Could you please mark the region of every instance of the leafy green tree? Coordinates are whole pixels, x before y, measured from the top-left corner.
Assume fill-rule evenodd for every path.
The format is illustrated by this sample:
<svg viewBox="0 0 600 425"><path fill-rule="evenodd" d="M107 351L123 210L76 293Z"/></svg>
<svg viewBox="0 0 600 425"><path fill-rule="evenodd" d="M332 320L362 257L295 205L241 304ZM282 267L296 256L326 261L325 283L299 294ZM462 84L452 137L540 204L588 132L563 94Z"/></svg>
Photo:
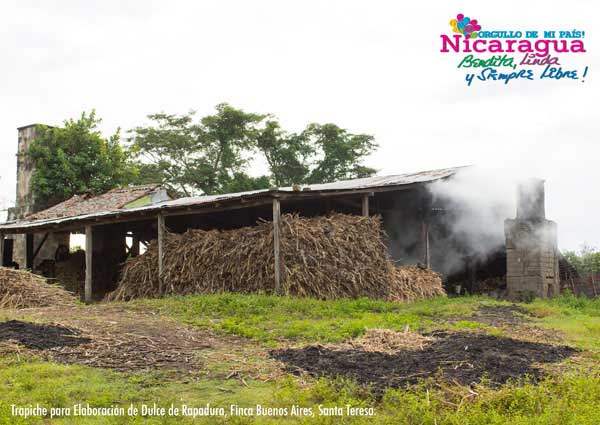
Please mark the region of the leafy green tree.
<svg viewBox="0 0 600 425"><path fill-rule="evenodd" d="M377 170L361 165L363 158L374 151L377 146L372 136L363 134L352 134L334 124L309 124L304 131L298 134L289 134L282 130L276 121L268 121L263 130L257 135L257 146L269 163L272 180L277 186L281 186L304 183L310 184L332 182L338 180L366 177L373 175Z"/></svg>
<svg viewBox="0 0 600 425"><path fill-rule="evenodd" d="M259 152L263 154L269 166L272 181L274 185L278 187L291 185L297 183L303 183L310 172L310 159L315 153L315 149L311 146L308 138L303 134L289 134L282 130L279 123L274 120L270 120L265 123L265 127L256 133L256 146Z"/></svg>
<svg viewBox="0 0 600 425"><path fill-rule="evenodd" d="M361 165L362 159L373 151L377 147L372 136L363 134L352 134L334 124L310 124L303 133L303 137L307 138L309 145L313 146L315 158L314 165L304 179L305 183L322 183L345 179L349 179L367 177L376 173L375 169Z"/></svg>
<svg viewBox="0 0 600 425"><path fill-rule="evenodd" d="M364 177L374 174L375 170L362 165L362 160L377 147L372 136L361 134L352 134L334 124L310 124L300 133L287 133L272 116L243 112L224 103L216 106L216 114L207 116L195 123L193 113L182 115L155 114L148 116L153 125L132 129L132 148L138 156L141 182L163 182L186 196L198 193L211 194L299 184L323 183L341 179ZM269 176L251 177L246 172L249 159L258 155L265 159L269 169Z"/></svg>
<svg viewBox="0 0 600 425"><path fill-rule="evenodd" d="M581 275L596 274L600 272L600 251L593 247L585 245L577 252L575 251L567 251L562 254Z"/></svg>
<svg viewBox="0 0 600 425"><path fill-rule="evenodd" d="M134 128L131 140L133 151L138 155L141 181L161 182L171 186L175 190L187 196L200 192L206 194L222 193L228 191L233 180L239 182L240 174L248 160L243 154L252 149L254 129L264 116L243 112L224 103L216 106L217 113L203 118L197 123L193 122L194 112L182 115L154 114L148 117L154 124L150 126ZM249 179L244 184L251 184Z"/></svg>
<svg viewBox="0 0 600 425"><path fill-rule="evenodd" d="M229 179L223 186L223 193L229 193L242 192L255 190L267 188L271 186L269 177L267 176L252 177L243 172L238 172L233 175L233 178Z"/></svg>
<svg viewBox="0 0 600 425"><path fill-rule="evenodd" d="M92 110L89 114L83 113L78 120L66 120L63 127L38 126L36 137L25 154L33 161L35 167L32 178L32 189L38 206L44 208L61 202L76 194L87 193L98 194L132 181L137 171L129 159L129 152L121 148L119 130L107 139L103 138L97 127L101 121Z"/></svg>

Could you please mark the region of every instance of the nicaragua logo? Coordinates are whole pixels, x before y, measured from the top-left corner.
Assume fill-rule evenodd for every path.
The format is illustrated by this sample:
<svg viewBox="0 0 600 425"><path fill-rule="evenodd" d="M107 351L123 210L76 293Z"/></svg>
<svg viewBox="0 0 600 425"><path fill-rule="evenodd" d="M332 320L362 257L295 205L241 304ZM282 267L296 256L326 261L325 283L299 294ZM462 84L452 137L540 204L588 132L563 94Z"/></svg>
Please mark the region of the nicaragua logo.
<svg viewBox="0 0 600 425"><path fill-rule="evenodd" d="M585 31L576 29L568 30L546 30L542 31L532 30L483 30L477 19L472 19L459 12L449 23L452 30L451 34L441 34L441 53L460 55L457 68L476 72L470 72L465 75L466 85L471 86L475 79L482 82L491 81L500 81L506 84L514 80L562 80L580 80L584 82L588 72L588 65L581 69L563 68L561 61L567 55L587 53L584 45Z"/></svg>
<svg viewBox="0 0 600 425"><path fill-rule="evenodd" d="M450 24L454 33L463 34L466 39L473 39L477 38L479 29L481 31L481 27L476 19L471 20L469 17L465 17L461 12L456 17L456 19L451 19Z"/></svg>

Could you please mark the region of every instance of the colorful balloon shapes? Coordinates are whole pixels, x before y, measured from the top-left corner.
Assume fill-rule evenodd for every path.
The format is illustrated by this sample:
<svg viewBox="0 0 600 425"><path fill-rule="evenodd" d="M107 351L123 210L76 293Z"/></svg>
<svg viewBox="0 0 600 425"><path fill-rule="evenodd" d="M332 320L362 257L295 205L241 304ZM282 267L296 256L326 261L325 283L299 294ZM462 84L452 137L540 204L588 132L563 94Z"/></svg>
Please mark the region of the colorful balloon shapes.
<svg viewBox="0 0 600 425"><path fill-rule="evenodd" d="M481 29L481 27L476 19L470 19L469 17L465 17L461 12L456 17L456 19L451 19L450 23L455 33L464 34L465 38L470 39L478 38L478 33Z"/></svg>

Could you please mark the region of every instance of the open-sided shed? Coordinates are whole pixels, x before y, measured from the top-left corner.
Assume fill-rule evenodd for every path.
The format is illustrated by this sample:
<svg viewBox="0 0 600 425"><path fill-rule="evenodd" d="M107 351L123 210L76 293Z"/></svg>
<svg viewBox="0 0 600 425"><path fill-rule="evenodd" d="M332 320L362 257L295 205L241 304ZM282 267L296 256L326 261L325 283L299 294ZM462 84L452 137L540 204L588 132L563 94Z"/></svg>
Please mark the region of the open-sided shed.
<svg viewBox="0 0 600 425"><path fill-rule="evenodd" d="M274 231L275 287L280 287L279 223L280 213L296 213L306 216L322 215L332 211L353 214L379 214L383 217L384 227L390 236L388 247L392 257L406 264L422 263L435 269L436 254L430 241L430 223L434 220L432 198L427 186L433 182L453 177L462 167L457 167L423 172L366 178L312 185L277 188L219 195L189 197L172 200L156 199L146 205L136 206L130 203L117 208L108 208L100 202L97 208L74 210L56 217L51 208L28 218L0 224L1 236L17 234L42 234L84 232L86 236L86 256L85 299L90 302L95 291L105 292L108 288L97 288L93 282L93 268L97 261L112 255L115 265L126 256L125 236L133 237L133 243L130 254L137 255L137 242L158 239L159 251L159 275L163 268L165 228L180 233L190 228L213 229L229 229L252 225L259 220L273 221ZM27 238L28 252L32 253L40 249L33 246L33 238ZM396 233L403 233L401 238L396 237ZM88 204L95 204L92 198Z"/></svg>

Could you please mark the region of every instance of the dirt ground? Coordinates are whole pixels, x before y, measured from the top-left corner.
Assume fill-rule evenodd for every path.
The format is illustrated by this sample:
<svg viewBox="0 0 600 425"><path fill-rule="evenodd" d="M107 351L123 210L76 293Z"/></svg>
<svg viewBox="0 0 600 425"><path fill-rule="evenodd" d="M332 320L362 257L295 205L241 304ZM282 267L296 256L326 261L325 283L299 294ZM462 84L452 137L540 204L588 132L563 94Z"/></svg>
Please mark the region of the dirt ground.
<svg viewBox="0 0 600 425"><path fill-rule="evenodd" d="M527 321L528 312L522 308L516 305L511 305L509 306L489 306L481 307L473 316L467 317L456 317L449 320L450 323L454 323L463 320L480 323L492 326L501 327L513 326L520 325Z"/></svg>
<svg viewBox="0 0 600 425"><path fill-rule="evenodd" d="M155 371L182 380L203 376L222 379L236 379L245 383L245 379L273 380L285 374L338 377L343 376L351 377L380 391L387 387L406 387L427 378L441 379L467 385L487 379L494 385L527 375L535 380L544 374L543 365L559 362L575 354L578 350L560 344L561 338L555 332L538 328L529 323L525 312L517 307L484 307L472 317L454 318L447 323L469 320L509 330L508 337L491 336L484 331L438 331L425 336L410 332L401 333L385 330L372 334L369 340L361 339L335 345L320 345L292 346L270 350L247 339L213 334L209 331L185 325L143 309L134 310L118 304L99 304L89 307L39 308L13 311L8 315L12 320L0 322L0 352L30 353L65 364L79 364L114 369L123 372Z"/></svg>
<svg viewBox="0 0 600 425"><path fill-rule="evenodd" d="M196 376L206 376L218 369L220 377L243 379L247 375L259 379L273 373L273 369L256 367L250 359L259 361L261 357L268 362L267 352L248 340L234 337L217 336L208 331L181 324L148 311L132 311L116 305L101 304L85 308L43 308L12 311L11 316L18 319L21 314L24 320L12 320L0 323L0 351L31 353L63 364L78 364L112 369L124 372L153 371L164 373L174 378L187 379ZM226 368L216 367L220 364L227 364Z"/></svg>

